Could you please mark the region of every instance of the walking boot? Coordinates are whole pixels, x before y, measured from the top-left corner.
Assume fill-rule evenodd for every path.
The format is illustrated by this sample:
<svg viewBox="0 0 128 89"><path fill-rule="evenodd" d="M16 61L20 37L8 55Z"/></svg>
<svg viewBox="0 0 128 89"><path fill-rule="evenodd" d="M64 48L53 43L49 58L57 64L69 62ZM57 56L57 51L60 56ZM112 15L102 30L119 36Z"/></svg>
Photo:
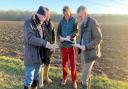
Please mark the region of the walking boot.
<svg viewBox="0 0 128 89"><path fill-rule="evenodd" d="M43 88L44 84L44 66L41 67L40 77L39 84L39 88Z"/></svg>
<svg viewBox="0 0 128 89"><path fill-rule="evenodd" d="M38 80L33 80L33 82L31 86L31 89L37 89L38 85Z"/></svg>
<svg viewBox="0 0 128 89"><path fill-rule="evenodd" d="M45 65L44 66L44 82L49 83L49 84L53 82L52 81L49 77L48 75L49 71L49 66Z"/></svg>
<svg viewBox="0 0 128 89"><path fill-rule="evenodd" d="M85 83L81 82L82 89L87 89L87 85Z"/></svg>
<svg viewBox="0 0 128 89"><path fill-rule="evenodd" d="M73 89L77 89L77 82L73 82Z"/></svg>
<svg viewBox="0 0 128 89"><path fill-rule="evenodd" d="M24 89L32 89L30 87L26 86L24 86Z"/></svg>

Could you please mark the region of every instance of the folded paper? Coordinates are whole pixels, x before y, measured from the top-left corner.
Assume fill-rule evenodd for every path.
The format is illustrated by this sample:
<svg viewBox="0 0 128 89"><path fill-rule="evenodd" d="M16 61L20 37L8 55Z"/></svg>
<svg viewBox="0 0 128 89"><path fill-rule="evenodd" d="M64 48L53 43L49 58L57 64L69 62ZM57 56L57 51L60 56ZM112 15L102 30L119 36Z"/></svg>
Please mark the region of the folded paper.
<svg viewBox="0 0 128 89"><path fill-rule="evenodd" d="M55 43L56 44L52 44L51 43L50 48L53 49L59 48L59 45Z"/></svg>

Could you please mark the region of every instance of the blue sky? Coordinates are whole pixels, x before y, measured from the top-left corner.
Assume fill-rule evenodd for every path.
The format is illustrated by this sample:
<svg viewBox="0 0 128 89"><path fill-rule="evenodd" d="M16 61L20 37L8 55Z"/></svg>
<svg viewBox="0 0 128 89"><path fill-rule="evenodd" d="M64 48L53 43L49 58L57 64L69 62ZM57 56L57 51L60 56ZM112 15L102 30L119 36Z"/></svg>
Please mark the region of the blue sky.
<svg viewBox="0 0 128 89"><path fill-rule="evenodd" d="M51 11L54 11L58 13L61 13L62 9L64 5L68 5L70 6L73 13L75 13L78 7L78 6L83 5L87 7L90 14L91 13L104 13L109 14L107 13L116 14L128 14L128 0L1 0L0 5L0 10L23 10L36 11L40 5L48 7Z"/></svg>

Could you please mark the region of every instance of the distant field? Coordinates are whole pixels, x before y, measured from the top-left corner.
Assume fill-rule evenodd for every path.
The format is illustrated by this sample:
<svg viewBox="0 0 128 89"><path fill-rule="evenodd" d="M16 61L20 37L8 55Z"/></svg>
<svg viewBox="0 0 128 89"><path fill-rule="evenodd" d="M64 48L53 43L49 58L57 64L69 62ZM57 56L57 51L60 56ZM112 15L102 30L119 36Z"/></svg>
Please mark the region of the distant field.
<svg viewBox="0 0 128 89"><path fill-rule="evenodd" d="M112 79L116 80L120 80L127 81L128 83L128 25L126 24L102 24L101 22L101 27L103 35L102 51L103 55L101 59L100 59L96 62L95 67L93 70L93 74L96 75L101 75L106 76ZM11 21L1 21L0 24L0 56L4 56L11 57L19 59L19 58L22 59L23 57L23 35L22 30L23 22ZM60 52L59 50L56 50L55 58L53 59L52 64L56 66L61 66L61 61L60 56L57 55L61 53ZM78 71L80 71L80 66L79 62L80 62L78 57ZM55 28L57 24L58 23L55 23Z"/></svg>

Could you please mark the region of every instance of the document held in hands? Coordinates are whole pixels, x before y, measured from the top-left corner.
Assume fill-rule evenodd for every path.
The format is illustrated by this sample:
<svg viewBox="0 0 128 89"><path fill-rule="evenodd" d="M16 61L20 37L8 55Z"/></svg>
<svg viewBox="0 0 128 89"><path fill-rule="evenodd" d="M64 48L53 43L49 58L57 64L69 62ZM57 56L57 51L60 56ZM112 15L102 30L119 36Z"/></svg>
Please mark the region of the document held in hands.
<svg viewBox="0 0 128 89"><path fill-rule="evenodd" d="M53 44L52 45L51 43L50 48L53 49L59 48L59 45L55 43Z"/></svg>
<svg viewBox="0 0 128 89"><path fill-rule="evenodd" d="M66 38L60 36L60 40L63 41L69 41L71 40L66 37Z"/></svg>
<svg viewBox="0 0 128 89"><path fill-rule="evenodd" d="M81 48L81 45L79 44L73 44L72 46L79 48Z"/></svg>

